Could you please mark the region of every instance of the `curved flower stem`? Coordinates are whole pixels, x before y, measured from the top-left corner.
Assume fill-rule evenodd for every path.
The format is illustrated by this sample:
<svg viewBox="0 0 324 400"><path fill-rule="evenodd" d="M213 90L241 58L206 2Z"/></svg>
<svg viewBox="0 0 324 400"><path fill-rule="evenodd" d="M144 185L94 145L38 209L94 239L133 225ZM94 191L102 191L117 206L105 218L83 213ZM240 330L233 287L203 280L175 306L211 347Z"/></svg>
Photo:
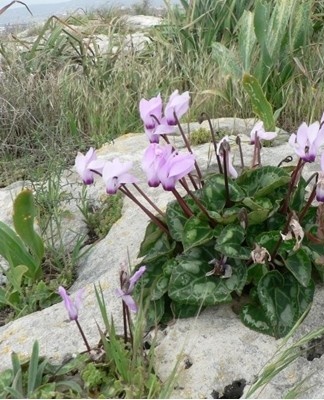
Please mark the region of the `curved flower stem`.
<svg viewBox="0 0 324 400"><path fill-rule="evenodd" d="M167 144L171 144L170 143L169 139L166 134L161 134L160 136L164 139Z"/></svg>
<svg viewBox="0 0 324 400"><path fill-rule="evenodd" d="M184 142L188 150L191 154L193 154L188 140L177 117L176 113L174 113L174 116L178 126L180 132L182 136ZM196 160L195 161L195 169L196 169L199 180L203 187L203 180L202 175L200 169Z"/></svg>
<svg viewBox="0 0 324 400"><path fill-rule="evenodd" d="M85 345L87 349L87 350L90 354L91 350L90 346L89 344L84 333L78 320L76 319L75 321L82 337Z"/></svg>
<svg viewBox="0 0 324 400"><path fill-rule="evenodd" d="M261 166L261 158L260 154L261 146L260 140L257 134L255 134L254 149L252 164L252 168L256 167L257 166Z"/></svg>
<svg viewBox="0 0 324 400"><path fill-rule="evenodd" d="M223 157L224 177L225 188L226 202L226 207L229 207L231 204L229 189L228 180L228 160L229 152L227 151L228 149L228 144L226 147L223 142L221 145L221 150Z"/></svg>
<svg viewBox="0 0 324 400"><path fill-rule="evenodd" d="M126 313L127 307L126 303L122 300L123 320L124 336L124 343L126 344L128 340L127 325L127 320Z"/></svg>
<svg viewBox="0 0 324 400"><path fill-rule="evenodd" d="M133 185L136 189L145 199L163 218L165 215L154 203L142 190L136 183L133 183Z"/></svg>
<svg viewBox="0 0 324 400"><path fill-rule="evenodd" d="M190 208L184 200L176 189L172 189L172 192L175 197L177 200L183 211L185 215L189 218L193 216L195 216L194 215Z"/></svg>
<svg viewBox="0 0 324 400"><path fill-rule="evenodd" d="M288 192L282 205L280 209L281 212L285 214L288 212L288 208L290 199L293 191L296 185L300 175L302 169L305 164L305 161L300 158L291 176L291 178L288 189Z"/></svg>
<svg viewBox="0 0 324 400"><path fill-rule="evenodd" d="M244 168L244 160L243 153L242 149L241 140L240 136L236 136L236 141L235 139L237 146L238 144L239 149L241 164L242 171Z"/></svg>
<svg viewBox="0 0 324 400"><path fill-rule="evenodd" d="M145 207L126 187L124 184L120 186L119 190L127 196L145 212L152 221L154 223L165 233L169 236L169 231L166 224L162 221L160 220Z"/></svg>
<svg viewBox="0 0 324 400"><path fill-rule="evenodd" d="M208 121L209 127L213 142L214 149L218 166L220 174L223 174L223 170L220 158L218 154L217 153L217 143L214 129L213 128L209 115L207 113L203 112L200 117L205 116L207 121Z"/></svg>
<svg viewBox="0 0 324 400"><path fill-rule="evenodd" d="M130 342L132 347L133 347L134 341L133 342L133 337L131 321L130 312L128 307L126 305L126 316L128 327L128 329L130 337Z"/></svg>
<svg viewBox="0 0 324 400"><path fill-rule="evenodd" d="M271 260L274 261L277 254L279 248L283 240L282 236L280 234L280 237L271 255ZM291 211L288 216L288 218L284 228L282 232L284 234L286 234L288 231L289 226L291 219L293 215L293 214Z"/></svg>
<svg viewBox="0 0 324 400"><path fill-rule="evenodd" d="M210 217L206 209L200 201L189 188L187 183L185 179L184 178L179 181L184 188L187 192L189 196L193 199L196 204L206 217L207 217L210 224L213 228L217 225L216 221Z"/></svg>
<svg viewBox="0 0 324 400"><path fill-rule="evenodd" d="M318 173L316 172L308 179L307 184L308 185L311 180L315 177L315 183L311 193L306 204L298 216L299 222L301 222L312 203L316 195L316 190L318 178Z"/></svg>

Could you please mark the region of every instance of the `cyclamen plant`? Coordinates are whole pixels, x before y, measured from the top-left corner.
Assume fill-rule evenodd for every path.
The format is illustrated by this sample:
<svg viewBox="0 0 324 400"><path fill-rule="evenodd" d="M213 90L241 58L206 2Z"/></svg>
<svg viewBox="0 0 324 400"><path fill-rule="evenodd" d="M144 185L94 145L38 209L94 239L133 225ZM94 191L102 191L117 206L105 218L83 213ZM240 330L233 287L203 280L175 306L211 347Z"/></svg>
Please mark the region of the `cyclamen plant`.
<svg viewBox="0 0 324 400"><path fill-rule="evenodd" d="M237 139L241 158L241 172L237 171L232 164L231 151L228 136L217 142L210 122L211 135L216 153L217 169L214 173L203 176L179 121L189 108L189 94L174 91L163 110L161 95L149 100L141 99L140 113L150 144L144 152L142 166L150 187L160 186L173 193L175 200L169 203L165 212L160 211L139 187L136 178L129 173L132 163L121 163L116 159L110 164L97 160L93 148L84 156L78 153L75 166L86 184L92 183L92 172L103 176L108 195L120 190L137 204L150 218L138 256L143 258L137 269L146 264L146 273L143 279L144 291L151 301L150 319L152 323L176 317L194 316L203 307L216 305L238 299L240 318L245 325L260 332L278 337L285 336L305 311L310 308L313 298L316 279L324 281L324 154L321 159L321 171L306 181L302 175L304 164L315 161L320 147L324 142L324 113L321 121L308 126L305 122L290 137L289 142L300 159L295 167L283 165L293 159L288 157L277 166L262 166L260 152L263 140L273 140L277 132L266 132L262 122L258 122L251 131L251 144L255 146L252 165L249 169L244 164L239 135ZM187 153L180 153L169 143L167 134L174 134L176 123L187 148ZM176 185L181 185L187 194L181 197ZM306 188L314 180L310 196L306 196ZM156 215L144 205L142 198L155 210ZM129 186L130 182L140 196L136 196ZM319 205L313 204L316 195ZM165 141L165 145L160 144L161 139Z"/></svg>

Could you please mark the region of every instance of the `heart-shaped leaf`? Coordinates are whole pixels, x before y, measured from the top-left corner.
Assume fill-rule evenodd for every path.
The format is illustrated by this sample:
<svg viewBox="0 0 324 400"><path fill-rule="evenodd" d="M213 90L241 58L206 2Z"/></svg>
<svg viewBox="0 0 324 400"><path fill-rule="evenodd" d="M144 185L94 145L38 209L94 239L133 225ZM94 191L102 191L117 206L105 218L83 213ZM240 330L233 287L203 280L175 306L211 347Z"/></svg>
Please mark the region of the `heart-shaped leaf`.
<svg viewBox="0 0 324 400"><path fill-rule="evenodd" d="M287 184L290 180L290 175L286 171L281 168L276 167L272 166L260 167L262 168L246 170L237 180L237 184L250 196L254 198L263 197L271 193L276 189Z"/></svg>
<svg viewBox="0 0 324 400"><path fill-rule="evenodd" d="M286 267L303 287L308 287L311 279L312 266L311 261L308 255L303 248L301 248L295 252L292 252L287 258L283 259Z"/></svg>
<svg viewBox="0 0 324 400"><path fill-rule="evenodd" d="M187 220L184 226L182 244L183 242L184 250L186 251L196 246L200 245L209 241L213 236L213 230L210 226L208 222L202 218L196 217L194 216Z"/></svg>

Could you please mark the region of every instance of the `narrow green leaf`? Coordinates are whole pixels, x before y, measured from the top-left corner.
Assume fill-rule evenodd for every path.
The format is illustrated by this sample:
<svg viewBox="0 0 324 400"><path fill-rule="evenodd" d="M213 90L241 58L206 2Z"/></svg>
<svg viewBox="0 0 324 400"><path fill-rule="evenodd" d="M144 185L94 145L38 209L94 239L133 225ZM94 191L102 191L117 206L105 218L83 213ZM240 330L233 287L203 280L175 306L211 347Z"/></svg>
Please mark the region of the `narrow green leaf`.
<svg viewBox="0 0 324 400"><path fill-rule="evenodd" d="M33 343L33 347L31 357L29 364L28 373L27 394L28 397L30 397L32 393L35 389L35 385L37 377L39 358L39 345L37 340Z"/></svg>
<svg viewBox="0 0 324 400"><path fill-rule="evenodd" d="M24 242L29 248L36 261L36 263L40 264L44 255L44 244L42 239L36 232L34 228L34 220L36 216L36 209L34 203L34 199L31 190L26 189L19 193L14 202L13 209L14 207L13 220L15 229L18 234Z"/></svg>
<svg viewBox="0 0 324 400"><path fill-rule="evenodd" d="M238 57L235 53L235 47L231 51L222 44L218 42L214 42L212 45L212 56L215 61L225 75L230 75L236 80L241 79L242 75L242 67L240 64Z"/></svg>
<svg viewBox="0 0 324 400"><path fill-rule="evenodd" d="M238 40L240 56L242 61L244 71L249 72L250 70L252 53L255 47L256 37L254 30L253 21L254 15L251 11L244 10L244 12L238 23L239 27L240 27L238 36Z"/></svg>
<svg viewBox="0 0 324 400"><path fill-rule="evenodd" d="M21 239L18 236L12 229L2 222L0 220L0 254L9 262L10 266L14 267L20 265L26 265L28 268L28 276L33 278L37 275L38 265L34 259L29 253Z"/></svg>
<svg viewBox="0 0 324 400"><path fill-rule="evenodd" d="M253 76L248 74L244 74L242 82L243 83L243 87L249 96L252 104L253 110L263 123L266 131L276 131L275 121L271 104L267 100L263 91L257 79Z"/></svg>

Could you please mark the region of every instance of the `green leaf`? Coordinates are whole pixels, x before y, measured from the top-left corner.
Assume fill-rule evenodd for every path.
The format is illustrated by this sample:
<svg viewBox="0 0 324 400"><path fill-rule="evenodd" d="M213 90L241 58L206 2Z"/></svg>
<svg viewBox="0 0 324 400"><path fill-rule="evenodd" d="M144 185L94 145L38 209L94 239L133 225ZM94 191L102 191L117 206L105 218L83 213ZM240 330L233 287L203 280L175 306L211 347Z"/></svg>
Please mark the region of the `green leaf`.
<svg viewBox="0 0 324 400"><path fill-rule="evenodd" d="M252 197L253 199L260 198L272 193L276 189L287 184L290 180L289 174L281 168L276 167L272 166L266 166L261 168L246 170L237 180L237 184L246 192L248 196Z"/></svg>
<svg viewBox="0 0 324 400"><path fill-rule="evenodd" d="M238 40L240 56L243 66L244 72L249 72L251 63L251 58L253 51L255 47L256 37L254 30L253 21L254 15L251 11L244 10L243 14L238 23L239 27L240 27L238 36Z"/></svg>
<svg viewBox="0 0 324 400"><path fill-rule="evenodd" d="M30 254L22 241L16 233L9 227L5 224L0 221L0 254L7 260L11 267L15 267L19 265L25 265L28 267L28 271L27 276L33 278L39 275L39 264L35 260Z"/></svg>
<svg viewBox="0 0 324 400"><path fill-rule="evenodd" d="M241 207L235 206L233 207L224 209L219 213L215 211L208 211L209 216L213 218L217 222L220 224L225 225L231 224L238 220L238 216L241 209ZM215 233L214 236L216 237Z"/></svg>
<svg viewBox="0 0 324 400"><path fill-rule="evenodd" d="M292 274L302 286L307 287L309 286L311 278L312 266L311 261L309 257L305 251L301 248L289 255L287 258L283 259L286 267Z"/></svg>
<svg viewBox="0 0 324 400"><path fill-rule="evenodd" d="M207 221L201 218L194 216L187 220L184 226L182 244L183 242L184 250L186 251L196 246L200 245L209 241L213 236L213 230Z"/></svg>
<svg viewBox="0 0 324 400"><path fill-rule="evenodd" d="M166 211L166 220L170 233L171 237L175 240L179 242L183 241L182 240L184 228L185 223L186 223L188 218L185 216L181 207L177 201L173 201L168 203Z"/></svg>
<svg viewBox="0 0 324 400"><path fill-rule="evenodd" d="M8 280L13 287L15 291L21 293L21 289L22 281L23 277L28 270L28 267L24 265L17 265L19 266L9 268L6 272L6 275Z"/></svg>
<svg viewBox="0 0 324 400"><path fill-rule="evenodd" d="M33 343L33 347L31 357L29 364L28 373L27 396L29 398L32 393L35 389L35 385L37 377L39 358L39 345L37 340Z"/></svg>
<svg viewBox="0 0 324 400"><path fill-rule="evenodd" d="M211 271L213 267L209 263L216 255L212 248L206 248L206 246L196 247L192 249L178 258L178 265L173 269L170 280L168 293L170 298L175 302L200 306L212 305L231 301L231 292L236 291L240 292L246 281L246 269L241 263L228 260L226 261L232 266L232 276L229 278L221 278L217 276L206 276L206 273Z"/></svg>
<svg viewBox="0 0 324 400"><path fill-rule="evenodd" d="M208 211L214 211L220 213L224 207L226 203L226 194L224 176L221 174L213 174L206 178L204 186L202 190L201 198L205 206ZM229 195L232 202L238 202L242 200L246 195L244 191L239 187L235 181L229 179L228 185L229 187Z"/></svg>
<svg viewBox="0 0 324 400"><path fill-rule="evenodd" d="M145 235L143 241L141 242L140 249L138 256L138 258L145 256L154 246L157 240L160 238L163 233L159 227L154 223L150 221L146 228Z"/></svg>
<svg viewBox="0 0 324 400"><path fill-rule="evenodd" d="M273 330L261 306L256 304L246 304L242 309L240 315L241 321L249 328L258 332L265 334L271 335L273 334Z"/></svg>
<svg viewBox="0 0 324 400"><path fill-rule="evenodd" d="M314 288L314 284L312 280L307 288L302 287L294 277L289 272L283 275L276 271L270 271L260 279L258 286L258 295L260 303L271 326L273 331L273 335L278 338L286 335L291 330L295 323L305 311L313 300Z"/></svg>
<svg viewBox="0 0 324 400"><path fill-rule="evenodd" d="M231 51L222 44L223 43L215 42L212 45L212 56L215 61L225 75L229 75L233 77L233 78L237 80L241 79L242 75L242 67L240 63L238 55L235 52L235 47Z"/></svg>
<svg viewBox="0 0 324 400"><path fill-rule="evenodd" d="M250 283L254 283L252 284L257 285L260 280L268 271L268 267L264 264L254 263L248 267L247 274L247 281Z"/></svg>
<svg viewBox="0 0 324 400"><path fill-rule="evenodd" d="M174 250L177 242L171 241L171 244L169 236L164 233L163 232L162 236L157 239L155 243L150 246L150 249L143 260L143 262L148 263L155 260L156 259L160 258L161 256L170 255Z"/></svg>
<svg viewBox="0 0 324 400"><path fill-rule="evenodd" d="M297 188L294 191L289 206L291 210L295 210L296 212L300 212L304 206L305 204L305 196L307 184L304 178L300 177Z"/></svg>
<svg viewBox="0 0 324 400"><path fill-rule="evenodd" d="M179 303L172 301L171 304L171 309L173 314L175 318L190 318L195 317L201 312L203 308L201 306L197 305L191 305Z"/></svg>
<svg viewBox="0 0 324 400"><path fill-rule="evenodd" d="M159 323L163 316L165 311L165 299L166 298L162 297L156 301L152 301L149 303L149 307L146 314L146 319L147 329L148 329L152 327L156 327L158 323Z"/></svg>
<svg viewBox="0 0 324 400"><path fill-rule="evenodd" d="M256 115L263 121L264 125L266 131L275 131L276 129L272 106L267 100L261 86L256 78L248 74L244 74L242 82L245 90L250 98L252 105L253 110Z"/></svg>
<svg viewBox="0 0 324 400"><path fill-rule="evenodd" d="M14 202L13 209L14 207L13 217L13 221L15 229L18 234L30 250L37 264L40 264L44 255L44 244L42 239L36 232L34 228L34 220L37 214L35 208L33 195L31 190L25 189L19 193Z"/></svg>
<svg viewBox="0 0 324 400"><path fill-rule="evenodd" d="M245 247L241 245L245 238L245 230L241 226L237 225L227 225L222 231L217 239L216 245L215 246L215 250L226 256L231 258L246 259L250 259L250 251Z"/></svg>

